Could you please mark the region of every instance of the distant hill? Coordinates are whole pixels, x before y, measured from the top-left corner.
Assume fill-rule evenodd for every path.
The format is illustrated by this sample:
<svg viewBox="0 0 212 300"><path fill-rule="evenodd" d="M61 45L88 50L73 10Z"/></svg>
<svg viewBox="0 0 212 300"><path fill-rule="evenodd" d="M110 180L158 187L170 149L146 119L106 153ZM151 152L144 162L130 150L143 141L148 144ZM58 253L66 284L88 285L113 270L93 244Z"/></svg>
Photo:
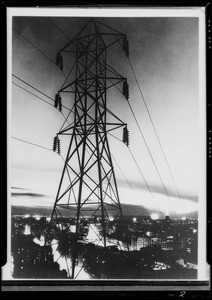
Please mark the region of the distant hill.
<svg viewBox="0 0 212 300"><path fill-rule="evenodd" d="M36 207L16 206L12 206L12 215L24 215L28 214L30 215L34 215L36 214L46 216L50 216L52 212L52 207L48 206L42 207ZM147 209L140 205L122 204L122 212L124 216L149 216L153 213L158 213L160 217L160 214L156 211L154 211ZM176 216L180 218L183 217L195 219L199 218L198 217L198 213L199 212L195 211L190 213L184 214L173 215L171 214L168 216L172 217L176 217ZM73 211L72 211L65 209L61 210L61 211L64 216L72 216L74 215ZM92 214L88 213L88 216Z"/></svg>
<svg viewBox="0 0 212 300"><path fill-rule="evenodd" d="M51 215L52 211L52 207L47 206L45 207L36 207L16 206L12 206L12 215L27 215L25 214L33 215L37 214L46 216ZM126 204L122 204L122 211L123 215L142 216L148 216L153 212L151 211L146 209L142 206L130 205ZM75 214L71 211L66 209L60 209L64 216L73 215ZM90 214L92 213L88 213L88 215Z"/></svg>
<svg viewBox="0 0 212 300"><path fill-rule="evenodd" d="M31 215L35 215L35 214L47 216L51 215L52 209L53 208L48 206L44 207L38 207L16 206L12 206L11 211L12 215L27 215L27 214Z"/></svg>

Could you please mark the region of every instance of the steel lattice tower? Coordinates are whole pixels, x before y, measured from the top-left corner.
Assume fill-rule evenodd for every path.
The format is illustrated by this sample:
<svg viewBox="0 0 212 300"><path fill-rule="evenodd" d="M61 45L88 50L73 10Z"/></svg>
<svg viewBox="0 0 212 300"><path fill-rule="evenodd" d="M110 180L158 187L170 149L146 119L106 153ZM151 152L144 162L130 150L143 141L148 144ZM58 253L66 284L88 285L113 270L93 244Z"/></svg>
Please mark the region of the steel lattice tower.
<svg viewBox="0 0 212 300"><path fill-rule="evenodd" d="M88 215L101 217L102 236L98 236L103 246L107 246L106 232L110 217L117 218L122 218L122 213L113 163L108 140L108 132L118 128L123 127L123 142L128 145L128 131L125 123L120 120L114 113L107 108L107 93L108 89L118 84L123 84L123 93L128 101L129 94L129 90L126 78L123 77L108 64L107 59L107 51L110 46L119 41L123 42L123 49L128 56L128 42L126 36L99 21L95 20L91 18L77 35L66 45L58 52L56 63L62 70L63 66L63 57L68 54L75 55L75 60L74 64L75 72L75 77L73 81L64 84L55 97L55 106L61 110L62 106L61 102L63 93L69 93L74 96L74 121L70 124L60 130L54 140L54 151L60 151L60 143L58 135L70 135L70 141L58 189L52 214L51 223L61 231L70 230L70 225L66 218L63 218L63 212L69 210L70 212L70 218L75 217L75 242L79 239L80 218L84 218ZM108 121L108 115L115 121ZM111 36L114 38L111 43Z"/></svg>

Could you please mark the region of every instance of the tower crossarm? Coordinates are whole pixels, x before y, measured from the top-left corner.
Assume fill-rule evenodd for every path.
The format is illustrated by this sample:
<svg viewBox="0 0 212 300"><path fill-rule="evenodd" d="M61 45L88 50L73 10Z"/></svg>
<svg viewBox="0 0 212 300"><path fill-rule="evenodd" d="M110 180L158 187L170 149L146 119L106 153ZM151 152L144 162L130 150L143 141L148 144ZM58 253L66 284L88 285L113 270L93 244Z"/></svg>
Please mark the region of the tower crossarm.
<svg viewBox="0 0 212 300"><path fill-rule="evenodd" d="M127 124L122 122L122 123L112 123L106 122L108 123L104 123L108 126L107 127L106 131L99 126L99 132L101 133L108 132L112 131L121 127L123 127L127 126ZM71 125L73 126L68 126L68 127L62 130L57 133L59 135L71 135L73 132L73 129L78 129L78 133L73 133L82 136L80 135L83 133L80 131L81 127L81 125ZM86 132L90 134L94 134L95 132L95 123L89 123L87 124L86 125ZM112 128L108 127L111 126L112 126ZM72 132L69 132L70 131Z"/></svg>
<svg viewBox="0 0 212 300"><path fill-rule="evenodd" d="M92 34L84 36L74 39L71 43L68 43L65 47L58 51L61 53L64 52L72 53L76 53L78 51L74 50L67 50L67 46L68 47L72 44L73 44L77 41L86 39L88 37L94 36L97 34ZM116 36L120 38L118 38L114 41L110 43L108 43L103 49L102 47L102 51L104 48L104 50L110 47L114 44L118 42L123 39L124 35L125 34L119 34L105 33L101 33L102 36ZM87 50L91 52L93 51L91 50Z"/></svg>
<svg viewBox="0 0 212 300"><path fill-rule="evenodd" d="M67 49L67 48L71 46L77 44L75 43L81 40L85 40L90 37L95 36L98 34L101 34L101 36L113 36L118 38L113 42L109 43L106 47L108 48L109 47L120 40L122 38L126 35L120 32L121 31L116 30L109 26L96 19L90 18L90 19L84 26L80 31L80 32L73 37L63 48L61 48L59 52L63 52L64 51L68 52L71 50ZM97 31L93 33L89 32L88 34L85 29L89 27L92 22L96 27L96 23L101 24L102 32L98 31L97 33ZM104 32L106 28L110 32Z"/></svg>
<svg viewBox="0 0 212 300"><path fill-rule="evenodd" d="M113 83L109 86L107 86L107 90L108 89L116 85L125 80L125 78L121 76L106 76L108 77L99 76L98 79L105 79L105 80L107 79L111 81L111 80L115 80L117 81ZM73 93L73 91L66 90L70 87L73 86L77 83L83 83L87 81L84 79L82 79L82 77L83 73L81 76L67 85L62 88L58 91L59 93L64 92L69 92ZM90 76L89 81L94 80L95 80L95 77L91 77Z"/></svg>

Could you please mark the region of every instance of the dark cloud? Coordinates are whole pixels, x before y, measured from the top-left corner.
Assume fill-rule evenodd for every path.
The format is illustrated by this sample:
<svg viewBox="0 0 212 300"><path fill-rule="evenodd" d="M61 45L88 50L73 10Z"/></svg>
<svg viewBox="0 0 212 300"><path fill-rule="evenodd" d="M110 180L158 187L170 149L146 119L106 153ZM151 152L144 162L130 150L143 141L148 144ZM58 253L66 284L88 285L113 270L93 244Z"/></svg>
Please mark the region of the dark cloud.
<svg viewBox="0 0 212 300"><path fill-rule="evenodd" d="M12 186L11 188L13 189L26 190L28 189L17 187Z"/></svg>
<svg viewBox="0 0 212 300"><path fill-rule="evenodd" d="M198 200L198 196L196 195L192 195L183 191L184 192L179 191L179 195L178 195L177 191L170 188L166 187L166 192L162 186L154 185L149 184L149 187L152 193L156 193L164 195L167 195L168 193L168 196L173 197L177 197L178 199L180 194L180 196L181 199L187 199L197 203ZM132 188L139 189L145 191L149 191L146 185L141 182L137 180L132 180L134 181L129 181L129 185L130 184ZM127 184L126 181L122 180L119 180L119 185L125 186ZM166 193L167 190L167 194Z"/></svg>
<svg viewBox="0 0 212 300"><path fill-rule="evenodd" d="M45 195L43 194L29 192L25 193L13 193L15 192L11 193L11 196L14 197L14 196L19 197L30 197L28 196L33 197L45 197Z"/></svg>

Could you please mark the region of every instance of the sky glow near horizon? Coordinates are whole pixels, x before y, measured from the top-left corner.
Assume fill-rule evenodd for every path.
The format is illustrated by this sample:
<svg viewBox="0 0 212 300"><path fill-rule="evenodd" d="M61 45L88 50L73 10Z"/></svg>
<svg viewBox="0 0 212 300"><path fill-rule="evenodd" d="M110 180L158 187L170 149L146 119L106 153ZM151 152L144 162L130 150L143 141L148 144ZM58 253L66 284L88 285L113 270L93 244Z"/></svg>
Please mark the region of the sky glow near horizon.
<svg viewBox="0 0 212 300"><path fill-rule="evenodd" d="M165 193L125 99L115 88L108 91L108 108L114 112L120 119L127 123L130 134L130 147L152 191L152 195L148 192L136 166L133 161L126 146L112 137L109 137L110 151L133 188L130 188L115 162L114 165L121 203L125 204L142 205L154 211L158 211L158 206L163 213L168 215L171 211L181 214L197 210L198 188L198 126L199 90L198 69L199 63L198 54L198 18L161 18L106 18L107 24L116 29L127 34L130 45L130 59L143 93L160 139L181 197L178 197L152 127L140 94L128 62L120 46L116 45L108 52L109 62L119 73L128 78L128 82L130 86L130 101L147 142L168 192L169 198ZM53 206L63 166L63 161L56 153L29 145L13 139L11 143L11 153L12 173L11 186L24 189L11 190L17 194L11 198L11 205L38 206ZM60 128L64 120L62 116L57 110L17 87L13 84L12 107L12 136L52 149L53 138ZM58 68L13 30L13 58L12 63L13 73L36 87L53 98L64 82L64 78ZM58 50L66 44L67 40L51 21L46 18L20 18L14 18L14 27L54 60ZM69 18L65 20L61 18L54 18L54 22L71 37L81 28L85 21L81 18ZM62 156L65 157L69 139L61 137ZM34 93L38 94L13 77L14 82ZM70 96L70 100L64 99L66 105L72 107L74 97ZM64 58L64 72L68 73L70 67ZM122 140L122 132L118 130L112 133ZM42 194L42 197L34 197L26 194L30 192ZM23 190L26 195L17 196Z"/></svg>

